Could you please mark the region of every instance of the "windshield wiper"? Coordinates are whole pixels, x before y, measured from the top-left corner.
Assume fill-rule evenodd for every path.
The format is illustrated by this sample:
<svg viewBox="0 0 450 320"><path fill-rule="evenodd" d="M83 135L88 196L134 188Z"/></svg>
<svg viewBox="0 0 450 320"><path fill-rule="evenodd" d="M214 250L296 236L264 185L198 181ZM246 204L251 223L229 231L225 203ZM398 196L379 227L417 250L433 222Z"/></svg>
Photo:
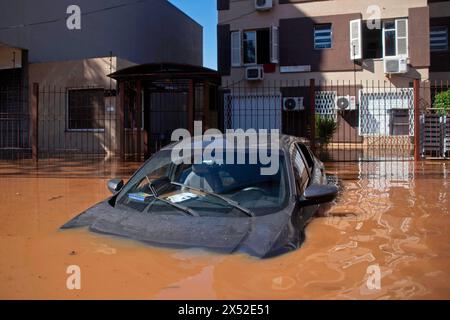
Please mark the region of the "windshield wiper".
<svg viewBox="0 0 450 320"><path fill-rule="evenodd" d="M217 198L220 199L228 204L234 208L236 208L250 217L255 217L255 214L249 210L243 207L237 202L230 199L224 196L211 192L186 185L180 183L172 182L171 181L172 184L192 190L200 192Z"/></svg>
<svg viewBox="0 0 450 320"><path fill-rule="evenodd" d="M149 184L149 188L152 193L152 194L155 199L167 204L190 215L191 216L199 217L199 214L195 211L189 208L172 202L167 200L160 197L157 190L158 188L159 187L165 184L169 184L171 183L169 179L170 178L164 177L151 182L147 175L145 176Z"/></svg>
<svg viewBox="0 0 450 320"><path fill-rule="evenodd" d="M159 197L155 196L155 200L156 199L173 207L186 213L191 216L198 217L199 217L199 214L195 211L187 207L177 204L174 203Z"/></svg>

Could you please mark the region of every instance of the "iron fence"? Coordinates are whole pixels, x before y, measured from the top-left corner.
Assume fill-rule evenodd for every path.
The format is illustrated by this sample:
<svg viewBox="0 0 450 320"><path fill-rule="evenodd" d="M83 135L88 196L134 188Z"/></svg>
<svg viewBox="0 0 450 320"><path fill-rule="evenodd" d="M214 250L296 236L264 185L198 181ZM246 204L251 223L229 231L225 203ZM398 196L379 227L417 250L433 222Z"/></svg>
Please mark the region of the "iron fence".
<svg viewBox="0 0 450 320"><path fill-rule="evenodd" d="M420 120L421 130L421 143L420 148L421 156L425 158L442 158L446 159L450 158L450 91L449 80L445 81L429 81L422 83L422 89L423 99L421 99L421 116Z"/></svg>
<svg viewBox="0 0 450 320"><path fill-rule="evenodd" d="M10 86L4 86L0 87L0 159L21 159L29 157L31 153L29 130L30 115L28 105L28 87L17 85Z"/></svg>
<svg viewBox="0 0 450 320"><path fill-rule="evenodd" d="M67 159L116 159L122 146L127 159L135 159L136 152L142 151L147 157L169 143L173 129L190 127L188 122L208 119L209 127L217 127L223 131L227 129L279 129L281 133L308 138L322 159L326 161L408 161L414 159L416 150L422 158L450 158L450 104L448 97L449 81L411 83L405 86L395 86L390 82L367 81L358 83L337 81L276 81L225 83L209 95L211 102L204 102L203 86L194 86L192 119L188 115L187 106L189 100L187 83L160 83L144 84L142 114L136 114L135 87L129 87L122 93L124 102L123 120L118 110L118 105L121 98L118 90L85 85L68 87L40 86L36 93L24 86L0 88L0 156L4 159L26 159L32 157L34 149L40 161L58 158ZM204 103L210 104L206 109L202 107ZM137 149L136 141L142 145ZM38 112L33 118L33 110Z"/></svg>
<svg viewBox="0 0 450 320"><path fill-rule="evenodd" d="M336 81L268 81L253 84L239 83L224 84L224 128L279 129L281 133L309 138L324 161L381 161L390 160L401 161L413 159L415 128L415 92L413 86L400 87L382 82L368 81L359 83Z"/></svg>

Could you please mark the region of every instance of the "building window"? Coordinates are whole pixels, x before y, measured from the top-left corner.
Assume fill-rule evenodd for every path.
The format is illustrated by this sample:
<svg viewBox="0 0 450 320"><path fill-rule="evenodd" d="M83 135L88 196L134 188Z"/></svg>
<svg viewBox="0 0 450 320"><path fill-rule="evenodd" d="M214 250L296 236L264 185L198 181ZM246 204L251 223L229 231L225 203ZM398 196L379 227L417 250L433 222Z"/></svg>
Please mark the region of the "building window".
<svg viewBox="0 0 450 320"><path fill-rule="evenodd" d="M257 39L256 35L256 31L247 31L243 33L243 54L244 64L256 64L257 60L256 53L257 48L256 39Z"/></svg>
<svg viewBox="0 0 450 320"><path fill-rule="evenodd" d="M379 59L383 58L382 29L380 28L369 28L367 24L368 23L364 23L363 28L363 57L366 59Z"/></svg>
<svg viewBox="0 0 450 320"><path fill-rule="evenodd" d="M444 26L432 26L430 29L430 48L432 52L445 51L449 50L448 49L448 27Z"/></svg>
<svg viewBox="0 0 450 320"><path fill-rule="evenodd" d="M322 25L316 25L314 28L314 48L317 49L328 49L332 48L332 25L330 24L324 24Z"/></svg>
<svg viewBox="0 0 450 320"><path fill-rule="evenodd" d="M395 23L394 21L384 22L384 55L385 57L396 56L396 32Z"/></svg>
<svg viewBox="0 0 450 320"><path fill-rule="evenodd" d="M362 43L363 49L363 55L364 59L378 59L386 57L408 56L408 19L398 19L390 21L384 21L382 29L370 28L368 27L367 22L363 24L363 39Z"/></svg>
<svg viewBox="0 0 450 320"><path fill-rule="evenodd" d="M243 34L243 41L244 63L245 65L256 64L264 64L271 63L271 40L270 29L260 29L256 31L245 31Z"/></svg>
<svg viewBox="0 0 450 320"><path fill-rule="evenodd" d="M278 27L272 26L273 27L254 30L242 31L235 31L231 32L231 63L232 67L238 67L252 65L262 65L271 63L275 64L279 62L278 55L279 57L279 44Z"/></svg>
<svg viewBox="0 0 450 320"><path fill-rule="evenodd" d="M104 89L94 88L96 89L72 89L68 90L68 130L104 130L105 108Z"/></svg>

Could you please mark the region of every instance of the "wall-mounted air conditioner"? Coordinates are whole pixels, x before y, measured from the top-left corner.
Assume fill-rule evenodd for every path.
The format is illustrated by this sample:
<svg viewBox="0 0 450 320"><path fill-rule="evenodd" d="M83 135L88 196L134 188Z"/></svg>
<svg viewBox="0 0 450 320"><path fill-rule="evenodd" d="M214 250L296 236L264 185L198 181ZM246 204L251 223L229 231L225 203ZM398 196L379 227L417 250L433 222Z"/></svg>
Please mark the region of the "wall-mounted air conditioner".
<svg viewBox="0 0 450 320"><path fill-rule="evenodd" d="M260 11L264 11L269 10L273 8L273 0L255 0L255 6L256 10Z"/></svg>
<svg viewBox="0 0 450 320"><path fill-rule="evenodd" d="M283 100L283 110L286 111L290 112L293 111L300 111L305 110L304 105L304 98L302 97L284 97Z"/></svg>
<svg viewBox="0 0 450 320"><path fill-rule="evenodd" d="M347 95L345 96L337 96L335 101L335 105L337 110L346 111L357 110L356 99L356 97L354 96Z"/></svg>
<svg viewBox="0 0 450 320"><path fill-rule="evenodd" d="M386 57L384 60L384 68L385 74L403 74L408 72L408 62L406 57Z"/></svg>
<svg viewBox="0 0 450 320"><path fill-rule="evenodd" d="M246 70L246 79L250 81L259 81L264 79L264 70L262 66L256 66L254 67L247 67Z"/></svg>

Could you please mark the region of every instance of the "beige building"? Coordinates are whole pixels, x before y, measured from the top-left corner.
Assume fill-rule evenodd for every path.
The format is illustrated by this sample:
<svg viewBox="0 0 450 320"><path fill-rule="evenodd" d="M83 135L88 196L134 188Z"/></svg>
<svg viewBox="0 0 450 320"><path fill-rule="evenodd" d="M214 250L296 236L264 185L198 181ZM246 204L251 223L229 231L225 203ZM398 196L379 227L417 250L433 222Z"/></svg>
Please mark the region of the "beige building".
<svg viewBox="0 0 450 320"><path fill-rule="evenodd" d="M31 92L33 84L39 84L39 131L39 151L43 156L67 153L75 154L114 155L118 150L116 121L118 117L117 108L118 94L115 81L107 75L133 65L169 62L190 65L203 65L203 27L166 0L136 2L132 0L124 0L119 7L114 0L91 1L87 0L66 1L54 0L16 0L13 5L6 1L0 3L0 155L30 154L32 140L30 107L32 100ZM75 5L80 9L80 27L73 29L68 27L70 15L67 10ZM127 131L134 120L127 114L125 118Z"/></svg>

